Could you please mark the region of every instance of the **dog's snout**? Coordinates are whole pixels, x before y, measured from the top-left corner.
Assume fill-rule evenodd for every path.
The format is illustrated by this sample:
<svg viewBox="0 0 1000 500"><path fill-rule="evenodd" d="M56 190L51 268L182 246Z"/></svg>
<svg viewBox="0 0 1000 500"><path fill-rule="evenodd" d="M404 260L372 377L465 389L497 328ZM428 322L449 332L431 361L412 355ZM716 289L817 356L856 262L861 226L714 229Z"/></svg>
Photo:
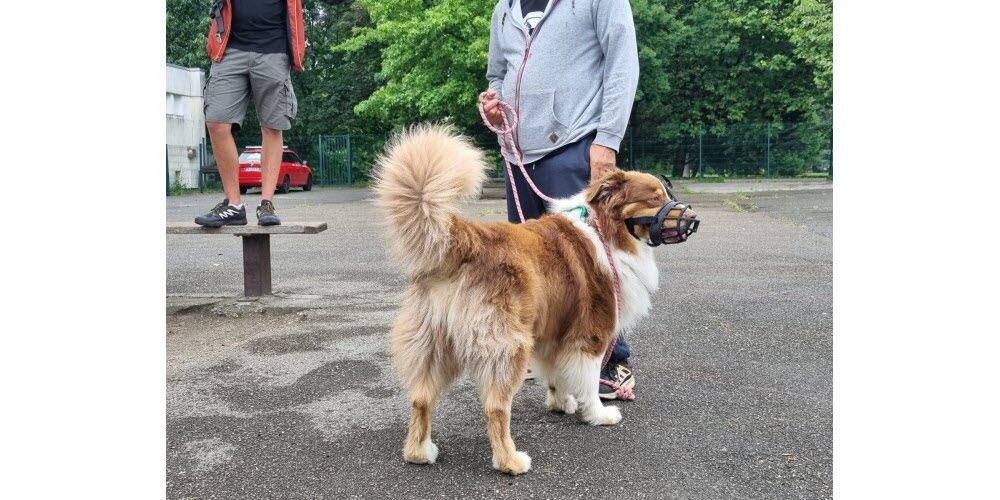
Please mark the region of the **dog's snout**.
<svg viewBox="0 0 1000 500"><path fill-rule="evenodd" d="M683 215L683 217L688 218L697 218L697 213L691 209L689 208L687 209L686 209Z"/></svg>

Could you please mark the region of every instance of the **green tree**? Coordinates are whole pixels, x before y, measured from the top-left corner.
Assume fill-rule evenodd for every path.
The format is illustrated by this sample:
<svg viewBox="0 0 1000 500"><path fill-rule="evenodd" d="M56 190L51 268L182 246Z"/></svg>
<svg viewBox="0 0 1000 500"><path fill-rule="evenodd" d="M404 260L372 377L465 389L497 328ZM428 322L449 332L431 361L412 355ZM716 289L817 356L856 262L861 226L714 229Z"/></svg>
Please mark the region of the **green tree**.
<svg viewBox="0 0 1000 500"><path fill-rule="evenodd" d="M371 16L372 26L358 29L354 37L340 46L346 51L356 52L376 46L381 48L381 67L377 76L382 85L367 99L354 107L359 115L373 118L388 126L399 126L423 120L446 120L468 131L481 131L480 120L476 107L478 93L486 86L485 79L490 17L496 0L360 0Z"/></svg>
<svg viewBox="0 0 1000 500"><path fill-rule="evenodd" d="M304 7L309 47L303 72L293 72L292 79L299 102L299 111L295 126L311 135L352 133L357 134L365 133L375 128L375 124L365 117L355 114L353 109L356 104L370 95L378 88L375 76L380 58L377 45L353 52L339 51L335 48L351 37L354 30L370 26L369 14L358 2L349 2L335 7L316 0L305 0Z"/></svg>
<svg viewBox="0 0 1000 500"><path fill-rule="evenodd" d="M832 108L833 78L833 22L832 1L810 0L800 0L795 3L794 10L787 20L787 29L791 40L794 45L794 53L812 67L816 89L821 93L821 104L827 108Z"/></svg>
<svg viewBox="0 0 1000 500"><path fill-rule="evenodd" d="M818 58L803 57L802 44L795 41L800 35L795 21L803 14L792 0L702 0L694 2L682 0L632 0L640 54L641 77L633 117L633 139L655 143L660 167L678 176L696 157L698 131L732 139L740 144L766 142L766 135L756 135L752 140L747 134L766 134L767 128L741 126L737 130L727 126L734 123L810 123L816 121L830 105L816 79ZM718 144L719 151L757 151L737 144ZM728 161L745 164L739 169L745 173L757 173L745 157ZM767 160L766 152L755 154L763 166ZM723 169L727 158L721 156L716 158ZM818 142L811 139L802 144Z"/></svg>
<svg viewBox="0 0 1000 500"><path fill-rule="evenodd" d="M209 29L211 20L210 16L211 0L166 0L166 62L181 66L201 68L207 72L211 62L207 56L205 49L206 41L206 35Z"/></svg>
<svg viewBox="0 0 1000 500"><path fill-rule="evenodd" d="M830 143L829 115L832 104L832 3L820 0L631 0L639 48L641 74L630 130L637 151L629 151L629 140L623 144L623 158L644 148L643 167L679 174L696 160L699 130L711 136L712 168L729 173L758 174L769 159L766 147L768 123L773 136L771 159L783 173L794 173L815 164ZM476 106L477 94L484 88L490 17L497 0L361 0L334 7L317 0L304 0L309 48L305 71L292 76L300 106L293 134L304 136L348 132L354 137L384 138L386 130L427 119L449 121L487 146L493 138L481 125ZM210 63L203 49L209 24L210 0L167 0L167 61L207 69ZM248 141L260 140L256 125L249 116L244 131ZM376 150L381 142L373 139L368 149Z"/></svg>

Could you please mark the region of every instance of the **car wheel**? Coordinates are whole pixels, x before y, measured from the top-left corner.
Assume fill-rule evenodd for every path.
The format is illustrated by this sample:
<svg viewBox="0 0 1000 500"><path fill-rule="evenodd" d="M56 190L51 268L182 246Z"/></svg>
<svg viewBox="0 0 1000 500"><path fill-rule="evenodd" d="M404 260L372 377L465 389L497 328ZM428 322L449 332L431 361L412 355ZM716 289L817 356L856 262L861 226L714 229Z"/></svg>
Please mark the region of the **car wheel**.
<svg viewBox="0 0 1000 500"><path fill-rule="evenodd" d="M310 174L307 179L307 183L303 186L303 191L311 191L313 182L312 175Z"/></svg>
<svg viewBox="0 0 1000 500"><path fill-rule="evenodd" d="M282 194L287 194L290 190L291 185L290 184L290 178L287 174L283 180L282 184L278 187L278 191Z"/></svg>
<svg viewBox="0 0 1000 500"><path fill-rule="evenodd" d="M248 187L242 186L240 186L239 189L240 194L246 194L248 190Z"/></svg>

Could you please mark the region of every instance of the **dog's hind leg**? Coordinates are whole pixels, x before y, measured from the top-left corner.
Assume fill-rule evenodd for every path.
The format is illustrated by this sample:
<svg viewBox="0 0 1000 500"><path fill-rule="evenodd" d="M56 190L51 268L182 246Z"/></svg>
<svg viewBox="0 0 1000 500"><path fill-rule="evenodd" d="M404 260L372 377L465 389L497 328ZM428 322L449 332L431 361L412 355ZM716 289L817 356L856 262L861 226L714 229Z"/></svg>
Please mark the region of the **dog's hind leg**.
<svg viewBox="0 0 1000 500"><path fill-rule="evenodd" d="M404 458L407 462L420 464L427 463L434 463L438 455L438 448L431 439L431 425L433 413L438 395L451 383L455 376L443 374L439 364L428 368L427 375L419 378L411 383L410 390L410 397L412 408L407 438L404 448Z"/></svg>
<svg viewBox="0 0 1000 500"><path fill-rule="evenodd" d="M531 465L531 458L525 453L517 450L513 441L510 430L511 408L514 395L521 386L527 369L529 354L528 348L520 347L510 356L500 356L490 359L478 359L473 373L481 387L484 410L489 438L493 452L493 467L503 472L516 475L527 472Z"/></svg>
<svg viewBox="0 0 1000 500"><path fill-rule="evenodd" d="M412 409L407 438L404 448L404 459L408 462L421 464L426 463L434 463L438 455L438 448L431 439L431 422L438 395L449 386L457 375L456 366L434 361L423 365L422 373L414 375L409 384L409 392ZM414 364L414 370L416 373L418 364Z"/></svg>
<svg viewBox="0 0 1000 500"><path fill-rule="evenodd" d="M431 439L431 420L438 395L447 388L461 371L461 366L444 340L444 336L436 336L424 329L410 330L398 326L391 332L393 361L408 390L412 408L408 432L403 452L404 458L407 462L422 464L435 462L438 455L438 449Z"/></svg>

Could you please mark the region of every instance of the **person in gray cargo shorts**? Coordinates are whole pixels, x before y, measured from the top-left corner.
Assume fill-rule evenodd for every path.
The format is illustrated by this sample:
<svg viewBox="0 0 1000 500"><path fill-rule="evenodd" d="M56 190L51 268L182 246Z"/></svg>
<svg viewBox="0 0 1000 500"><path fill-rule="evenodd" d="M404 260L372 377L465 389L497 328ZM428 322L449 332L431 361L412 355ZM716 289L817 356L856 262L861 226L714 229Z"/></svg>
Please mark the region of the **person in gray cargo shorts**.
<svg viewBox="0 0 1000 500"><path fill-rule="evenodd" d="M233 9L229 36L221 60L213 61L204 91L206 121L226 198L208 213L194 219L197 224L213 227L247 224L246 213L240 195L238 173L238 156L233 133L242 126L249 103L252 97L262 132L261 166L262 170L261 201L257 209L258 224L263 225L279 225L280 220L275 213L272 199L277 183L283 148L283 131L289 129L297 111L297 103L290 78L290 54L287 5L285 0L266 0L257 2L232 2Z"/></svg>

